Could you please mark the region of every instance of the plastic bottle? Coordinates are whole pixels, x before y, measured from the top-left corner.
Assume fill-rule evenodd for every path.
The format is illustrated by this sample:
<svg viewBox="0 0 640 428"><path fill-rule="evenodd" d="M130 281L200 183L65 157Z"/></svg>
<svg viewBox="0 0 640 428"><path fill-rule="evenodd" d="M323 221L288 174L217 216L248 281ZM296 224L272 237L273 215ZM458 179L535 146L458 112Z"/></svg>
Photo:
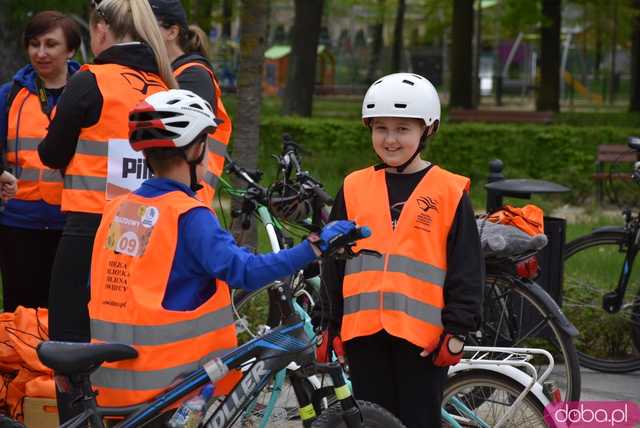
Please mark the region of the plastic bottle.
<svg viewBox="0 0 640 428"><path fill-rule="evenodd" d="M197 427L204 415L207 403L213 393L213 384L207 384L201 391L199 395L193 397L183 403L181 407L177 410L168 422L168 426L171 428L197 428Z"/></svg>

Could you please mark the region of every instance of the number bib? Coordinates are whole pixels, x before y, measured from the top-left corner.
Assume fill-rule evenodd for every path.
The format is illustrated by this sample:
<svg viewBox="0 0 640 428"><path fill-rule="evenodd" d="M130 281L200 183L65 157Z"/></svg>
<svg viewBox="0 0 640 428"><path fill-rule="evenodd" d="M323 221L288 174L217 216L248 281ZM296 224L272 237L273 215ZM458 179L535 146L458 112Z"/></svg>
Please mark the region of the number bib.
<svg viewBox="0 0 640 428"><path fill-rule="evenodd" d="M110 226L106 243L106 248L115 252L121 253L136 257L143 256L154 228L159 218L160 212L158 208L131 201L125 201L118 209L117 213Z"/></svg>

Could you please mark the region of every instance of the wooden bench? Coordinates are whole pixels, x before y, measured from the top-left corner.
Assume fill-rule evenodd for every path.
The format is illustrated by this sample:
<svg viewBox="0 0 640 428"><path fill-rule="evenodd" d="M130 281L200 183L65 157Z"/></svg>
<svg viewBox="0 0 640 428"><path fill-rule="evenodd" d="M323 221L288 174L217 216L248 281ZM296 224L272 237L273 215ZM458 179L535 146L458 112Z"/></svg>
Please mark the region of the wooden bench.
<svg viewBox="0 0 640 428"><path fill-rule="evenodd" d="M548 111L544 111L540 112L536 111L497 110L459 109L451 109L448 114L448 122L464 122L468 121L473 122L496 123L525 123L548 124L553 121L554 112Z"/></svg>
<svg viewBox="0 0 640 428"><path fill-rule="evenodd" d="M596 170L592 177L597 185L597 201L601 206L604 198L604 182L610 179L628 181L632 180L632 168L634 163L640 160L640 153L631 149L627 145L621 144L606 144L602 145L598 145L595 166ZM628 171L609 171L605 170L605 164L615 164L622 163L631 164Z"/></svg>

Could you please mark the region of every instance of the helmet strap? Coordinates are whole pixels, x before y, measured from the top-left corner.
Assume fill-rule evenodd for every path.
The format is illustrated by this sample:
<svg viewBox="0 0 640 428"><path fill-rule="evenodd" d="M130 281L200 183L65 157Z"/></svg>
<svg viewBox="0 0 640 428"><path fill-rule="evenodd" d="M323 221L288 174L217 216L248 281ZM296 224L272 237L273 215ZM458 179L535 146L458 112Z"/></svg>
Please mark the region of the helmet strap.
<svg viewBox="0 0 640 428"><path fill-rule="evenodd" d="M204 187L198 183L197 172L196 173L197 167L203 160L205 156L206 152L206 144L207 143L203 144L201 152L197 158L192 160L188 160L186 156L186 150L182 150L182 156L189 166L190 180L190 189L195 193Z"/></svg>
<svg viewBox="0 0 640 428"><path fill-rule="evenodd" d="M428 135L429 129L427 129L420 139L420 142L415 152L409 159L399 166L395 167L396 171L401 174L408 166L420 153L426 146L426 142ZM391 166L383 162L382 164L376 165L376 169L385 168L394 168Z"/></svg>

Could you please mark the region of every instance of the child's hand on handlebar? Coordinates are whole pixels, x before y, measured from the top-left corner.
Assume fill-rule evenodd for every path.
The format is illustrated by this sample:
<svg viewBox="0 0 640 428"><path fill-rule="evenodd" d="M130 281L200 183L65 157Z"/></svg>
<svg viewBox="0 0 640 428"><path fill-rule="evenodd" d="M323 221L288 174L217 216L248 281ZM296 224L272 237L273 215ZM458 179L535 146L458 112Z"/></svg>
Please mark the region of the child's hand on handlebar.
<svg viewBox="0 0 640 428"><path fill-rule="evenodd" d="M346 220L338 220L328 224L321 230L319 234L313 234L309 235L308 239L312 244L317 255L325 255L330 254L352 244L359 239L365 238L371 235L371 230L367 227L358 228L354 222Z"/></svg>

